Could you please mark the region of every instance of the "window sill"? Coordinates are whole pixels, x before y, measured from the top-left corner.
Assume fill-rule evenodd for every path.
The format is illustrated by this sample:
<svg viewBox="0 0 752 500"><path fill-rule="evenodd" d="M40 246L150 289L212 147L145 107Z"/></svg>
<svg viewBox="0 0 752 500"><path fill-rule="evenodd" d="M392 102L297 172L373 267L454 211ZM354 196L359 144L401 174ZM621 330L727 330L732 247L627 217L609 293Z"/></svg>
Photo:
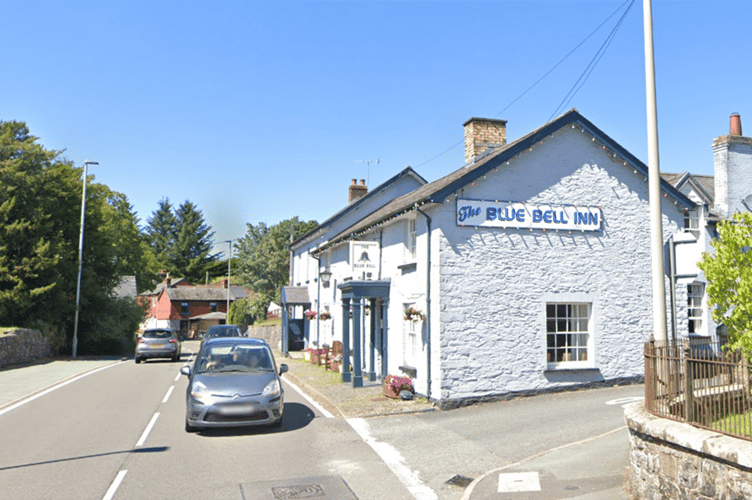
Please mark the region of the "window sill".
<svg viewBox="0 0 752 500"><path fill-rule="evenodd" d="M397 266L398 269L402 271L402 274L413 272L417 270L417 262L412 262L410 263L405 263Z"/></svg>
<svg viewBox="0 0 752 500"><path fill-rule="evenodd" d="M417 368L411 366L407 366L403 365L404 366L398 366L401 371L409 376L414 379L417 375Z"/></svg>
<svg viewBox="0 0 752 500"><path fill-rule="evenodd" d="M550 374L565 373L569 374L582 373L598 373L600 372L599 368L591 367L558 367L554 368L548 368L544 370L544 374Z"/></svg>

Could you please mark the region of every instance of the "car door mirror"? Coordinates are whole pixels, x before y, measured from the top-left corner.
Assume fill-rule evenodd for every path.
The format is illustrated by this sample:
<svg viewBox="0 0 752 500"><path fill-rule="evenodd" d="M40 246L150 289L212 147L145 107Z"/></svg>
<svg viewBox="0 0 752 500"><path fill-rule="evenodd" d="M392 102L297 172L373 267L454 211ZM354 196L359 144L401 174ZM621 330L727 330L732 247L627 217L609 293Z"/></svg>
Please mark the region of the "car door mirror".
<svg viewBox="0 0 752 500"><path fill-rule="evenodd" d="M289 369L287 364L280 364L279 370L279 374L281 375L284 373L288 372Z"/></svg>
<svg viewBox="0 0 752 500"><path fill-rule="evenodd" d="M181 367L180 372L180 373L189 377L190 377L191 373L191 371L190 366L185 365Z"/></svg>

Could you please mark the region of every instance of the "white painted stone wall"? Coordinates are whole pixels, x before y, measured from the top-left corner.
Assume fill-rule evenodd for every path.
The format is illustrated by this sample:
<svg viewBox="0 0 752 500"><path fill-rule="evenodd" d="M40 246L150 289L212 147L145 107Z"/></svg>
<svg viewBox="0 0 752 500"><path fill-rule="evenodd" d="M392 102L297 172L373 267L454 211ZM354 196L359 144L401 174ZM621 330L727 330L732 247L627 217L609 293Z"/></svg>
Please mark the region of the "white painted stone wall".
<svg viewBox="0 0 752 500"><path fill-rule="evenodd" d="M577 383L640 377L643 372L643 345L652 332L652 314L648 182L621 161L612 160L588 135L567 127L497 171L457 194L463 198L602 206L604 223L602 232L571 234L567 232L458 227L455 223L455 202L446 203L435 223L442 228L439 294L441 339L441 397L447 399L483 398L491 395L556 388ZM592 302L592 330L594 353L589 362L594 371L547 371L545 306L548 301ZM683 225L683 216L671 199L663 198L664 238Z"/></svg>

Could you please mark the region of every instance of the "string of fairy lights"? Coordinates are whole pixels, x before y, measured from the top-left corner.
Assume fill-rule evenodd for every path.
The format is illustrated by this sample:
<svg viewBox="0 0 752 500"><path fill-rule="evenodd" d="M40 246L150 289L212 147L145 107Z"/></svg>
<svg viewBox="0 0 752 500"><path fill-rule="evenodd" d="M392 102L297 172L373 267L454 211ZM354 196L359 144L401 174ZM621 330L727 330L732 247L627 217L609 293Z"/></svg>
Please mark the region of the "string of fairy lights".
<svg viewBox="0 0 752 500"><path fill-rule="evenodd" d="M315 249L315 253L319 254L343 242L356 240L366 234L389 224L396 219L415 212L426 204L436 204L429 195L399 210L354 231L347 235L328 242ZM604 151L607 157L613 161L618 162L631 169L634 175L642 176L642 182L649 182L646 173L642 172L632 164L632 161L625 158L600 140L584 126L573 122L569 127L574 130L579 128L581 133L586 135L596 147ZM474 180L470 181L450 195L446 197L444 203L455 202L461 196L460 191L464 190L466 186L475 186L478 179L485 179L490 175L497 172L500 168L511 165L513 161L517 160L524 154L533 152L535 148L544 145L546 139L554 136L557 132L553 132L546 137L536 141L505 161L479 176ZM663 197L672 202L685 211L690 210L685 204L665 191ZM588 230L557 229L549 227L549 231L573 233L585 232ZM518 203L525 205L526 201L507 201L493 200L497 203ZM547 232L547 228L529 228L530 232L538 231ZM476 225L472 227L477 231L485 227ZM553 206L558 204L541 203L542 205Z"/></svg>

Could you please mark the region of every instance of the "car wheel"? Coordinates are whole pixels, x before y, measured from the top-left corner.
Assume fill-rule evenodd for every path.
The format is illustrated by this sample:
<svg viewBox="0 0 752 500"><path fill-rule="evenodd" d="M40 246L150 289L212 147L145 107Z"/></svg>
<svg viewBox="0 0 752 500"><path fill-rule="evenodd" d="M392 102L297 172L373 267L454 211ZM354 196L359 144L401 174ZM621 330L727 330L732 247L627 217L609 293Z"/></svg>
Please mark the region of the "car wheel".
<svg viewBox="0 0 752 500"><path fill-rule="evenodd" d="M185 431L189 433L193 433L198 431L198 428L190 425L187 419L185 421Z"/></svg>
<svg viewBox="0 0 752 500"><path fill-rule="evenodd" d="M180 361L181 356L180 353L177 353L172 359L173 362L177 362Z"/></svg>
<svg viewBox="0 0 752 500"><path fill-rule="evenodd" d="M135 363L138 364L142 361L141 360L140 358L136 356L135 359Z"/></svg>

